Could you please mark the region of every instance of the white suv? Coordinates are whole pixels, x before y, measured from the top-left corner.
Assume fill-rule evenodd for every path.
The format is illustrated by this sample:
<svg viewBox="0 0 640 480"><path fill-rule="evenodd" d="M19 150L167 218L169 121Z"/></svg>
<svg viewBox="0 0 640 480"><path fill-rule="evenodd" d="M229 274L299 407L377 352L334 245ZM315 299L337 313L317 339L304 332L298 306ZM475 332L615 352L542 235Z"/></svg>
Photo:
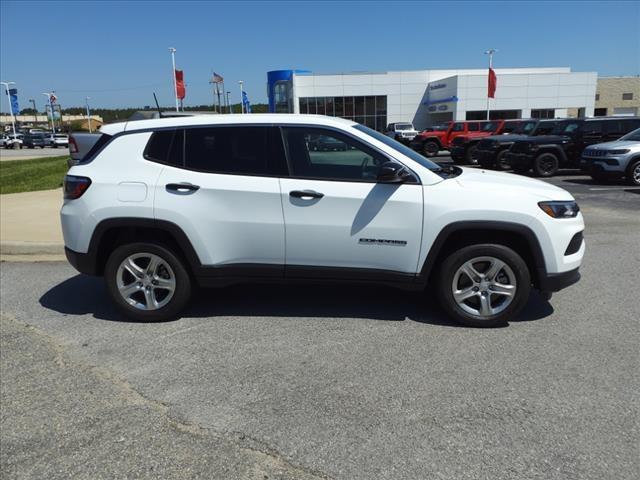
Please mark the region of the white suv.
<svg viewBox="0 0 640 480"><path fill-rule="evenodd" d="M103 126L98 141L65 178L61 217L68 261L82 273L105 276L108 292L122 314L136 320L162 320L176 317L187 303L193 283L214 287L238 282L325 281L370 282L417 290L434 289L448 315L470 326L497 326L515 317L526 302L532 286L547 294L577 282L584 249L582 216L571 194L547 183L510 174L455 167L443 168L389 137L348 120L320 116L265 114L201 116L147 120ZM348 146L343 149L313 150L310 145L320 136Z"/></svg>

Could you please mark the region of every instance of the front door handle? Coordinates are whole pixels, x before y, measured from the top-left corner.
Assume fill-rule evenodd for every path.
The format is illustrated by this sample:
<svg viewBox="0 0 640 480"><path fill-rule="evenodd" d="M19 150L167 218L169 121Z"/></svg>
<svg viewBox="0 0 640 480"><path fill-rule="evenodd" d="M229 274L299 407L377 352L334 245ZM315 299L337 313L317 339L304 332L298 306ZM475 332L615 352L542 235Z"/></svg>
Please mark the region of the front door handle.
<svg viewBox="0 0 640 480"><path fill-rule="evenodd" d="M186 182L180 183L170 183L166 185L166 190L170 192L181 194L186 194L193 193L199 189L200 187L196 185Z"/></svg>
<svg viewBox="0 0 640 480"><path fill-rule="evenodd" d="M295 191L290 191L290 196L295 198L306 199L310 199L314 198L317 199L321 198L325 195L324 194L311 190L306 190L302 191L294 190Z"/></svg>

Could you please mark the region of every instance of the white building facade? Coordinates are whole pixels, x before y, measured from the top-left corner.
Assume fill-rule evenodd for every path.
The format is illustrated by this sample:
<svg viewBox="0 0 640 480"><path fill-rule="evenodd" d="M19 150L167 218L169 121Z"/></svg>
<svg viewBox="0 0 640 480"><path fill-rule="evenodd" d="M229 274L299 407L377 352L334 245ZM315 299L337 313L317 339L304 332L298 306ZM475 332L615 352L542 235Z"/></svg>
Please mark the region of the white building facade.
<svg viewBox="0 0 640 480"><path fill-rule="evenodd" d="M322 74L294 70L269 72L269 99L270 111L332 115L351 119L381 131L392 122L412 122L418 129L452 120L478 120L487 118L487 69L460 69L456 70L432 70L368 73ZM489 100L490 118L564 118L574 111L579 116L593 116L597 81L597 72L574 72L564 68L530 68L496 69L497 87L494 98Z"/></svg>

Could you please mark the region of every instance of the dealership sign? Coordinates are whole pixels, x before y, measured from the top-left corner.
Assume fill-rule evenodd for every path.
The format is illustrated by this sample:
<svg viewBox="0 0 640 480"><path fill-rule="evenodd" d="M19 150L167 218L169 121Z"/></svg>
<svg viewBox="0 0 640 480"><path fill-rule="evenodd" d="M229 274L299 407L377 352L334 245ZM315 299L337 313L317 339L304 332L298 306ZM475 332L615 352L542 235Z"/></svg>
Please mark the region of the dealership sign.
<svg viewBox="0 0 640 480"><path fill-rule="evenodd" d="M430 85L429 88L431 90L435 90L439 89L446 88L446 84L444 83L439 83L441 84Z"/></svg>

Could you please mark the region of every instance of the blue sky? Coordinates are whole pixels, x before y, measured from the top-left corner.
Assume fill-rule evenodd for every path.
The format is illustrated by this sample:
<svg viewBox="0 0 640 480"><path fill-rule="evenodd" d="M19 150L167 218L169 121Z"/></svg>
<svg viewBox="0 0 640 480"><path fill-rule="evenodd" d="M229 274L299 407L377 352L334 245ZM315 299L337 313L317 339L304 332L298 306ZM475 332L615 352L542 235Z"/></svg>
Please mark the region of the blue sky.
<svg viewBox="0 0 640 480"><path fill-rule="evenodd" d="M153 105L152 92L156 92L162 105L172 104L171 62L167 47L176 47L177 67L184 70L187 87L186 106L210 103L213 97L208 82L213 69L224 76L234 102L239 98L238 80L244 80L251 102L266 102L266 71L275 69L296 68L322 72L408 70L431 68L473 68L486 66L485 48L497 48L495 67L568 66L575 71L596 71L603 76L640 74L640 1L631 2L514 2L194 2L184 1L36 2L0 1L0 75L3 81L17 81L22 109L28 106L28 98L35 98L41 111L46 98L40 93L55 90L63 107L80 106L88 95L92 106L108 107ZM2 110L7 112L7 99L2 96Z"/></svg>

